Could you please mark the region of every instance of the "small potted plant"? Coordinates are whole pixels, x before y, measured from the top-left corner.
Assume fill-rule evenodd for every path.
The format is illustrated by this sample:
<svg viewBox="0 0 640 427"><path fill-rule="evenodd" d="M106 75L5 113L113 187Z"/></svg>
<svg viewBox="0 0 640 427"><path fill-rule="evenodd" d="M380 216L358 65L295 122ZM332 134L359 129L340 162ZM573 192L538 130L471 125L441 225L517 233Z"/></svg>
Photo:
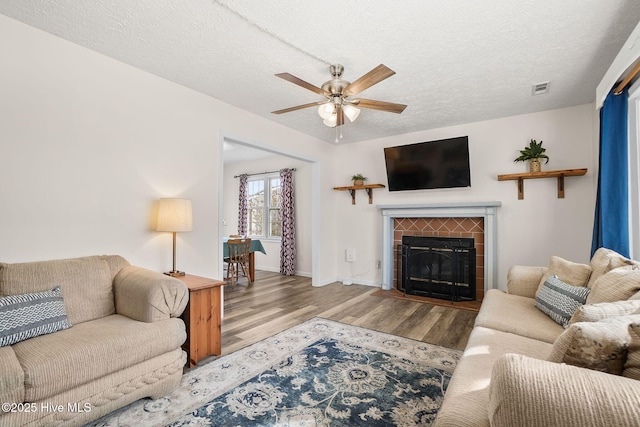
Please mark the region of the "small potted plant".
<svg viewBox="0 0 640 427"><path fill-rule="evenodd" d="M549 161L549 157L545 153L546 149L542 147L543 140L538 143L535 139L531 139L529 146L525 146L524 150L520 150L520 156L515 159L514 162L520 162L529 161L530 171L532 173L541 171L540 159L546 159L545 165Z"/></svg>
<svg viewBox="0 0 640 427"><path fill-rule="evenodd" d="M364 182L367 178L362 175L363 174L358 173L354 175L353 175L351 179L352 179L354 185L356 186L360 186L364 184Z"/></svg>

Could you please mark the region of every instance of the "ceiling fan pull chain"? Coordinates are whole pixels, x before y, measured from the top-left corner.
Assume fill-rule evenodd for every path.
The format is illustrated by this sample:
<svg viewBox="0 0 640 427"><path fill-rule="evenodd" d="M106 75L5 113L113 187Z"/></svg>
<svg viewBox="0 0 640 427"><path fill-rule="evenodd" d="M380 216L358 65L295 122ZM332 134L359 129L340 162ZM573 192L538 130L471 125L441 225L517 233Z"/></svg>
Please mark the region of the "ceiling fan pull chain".
<svg viewBox="0 0 640 427"><path fill-rule="evenodd" d="M334 142L337 143L339 142L338 135L338 130L337 128L339 127L335 126L336 137Z"/></svg>

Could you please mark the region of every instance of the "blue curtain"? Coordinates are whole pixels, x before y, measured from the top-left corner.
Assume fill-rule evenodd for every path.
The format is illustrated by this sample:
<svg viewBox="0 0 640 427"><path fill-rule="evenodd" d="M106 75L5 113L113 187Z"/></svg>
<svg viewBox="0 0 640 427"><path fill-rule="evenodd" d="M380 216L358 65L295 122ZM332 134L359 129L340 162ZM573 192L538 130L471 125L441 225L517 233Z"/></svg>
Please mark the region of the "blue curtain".
<svg viewBox="0 0 640 427"><path fill-rule="evenodd" d="M600 138L598 183L594 224L591 254L601 247L609 248L627 257L629 256L628 182L628 94L626 89L619 95L614 95L612 90L608 95L600 112Z"/></svg>

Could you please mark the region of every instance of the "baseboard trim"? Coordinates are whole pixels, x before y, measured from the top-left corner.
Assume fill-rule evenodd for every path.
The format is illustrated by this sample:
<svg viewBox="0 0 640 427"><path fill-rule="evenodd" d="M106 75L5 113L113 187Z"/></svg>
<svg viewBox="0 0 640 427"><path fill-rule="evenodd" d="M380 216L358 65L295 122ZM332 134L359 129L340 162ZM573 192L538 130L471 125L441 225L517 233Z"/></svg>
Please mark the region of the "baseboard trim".
<svg viewBox="0 0 640 427"><path fill-rule="evenodd" d="M279 268L260 266L256 265L255 268L257 270L279 273ZM297 271L295 273L296 276L306 277L311 278L312 276L313 275L309 272Z"/></svg>

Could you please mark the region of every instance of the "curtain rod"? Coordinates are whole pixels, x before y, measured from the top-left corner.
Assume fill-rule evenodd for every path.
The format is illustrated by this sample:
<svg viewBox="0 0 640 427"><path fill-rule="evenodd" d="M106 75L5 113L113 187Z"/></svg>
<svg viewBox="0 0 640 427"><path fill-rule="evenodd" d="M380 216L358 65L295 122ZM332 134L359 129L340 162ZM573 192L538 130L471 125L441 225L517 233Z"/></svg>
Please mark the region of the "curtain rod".
<svg viewBox="0 0 640 427"><path fill-rule="evenodd" d="M259 173L247 174L246 175L248 176L263 175L279 172L279 170L275 170L277 171L268 171ZM293 171L296 171L296 168L292 168L289 170ZM237 178L241 176L242 175L235 175L234 178Z"/></svg>
<svg viewBox="0 0 640 427"><path fill-rule="evenodd" d="M614 94L618 96L631 81L640 71L640 61L632 70L622 82L614 89Z"/></svg>

